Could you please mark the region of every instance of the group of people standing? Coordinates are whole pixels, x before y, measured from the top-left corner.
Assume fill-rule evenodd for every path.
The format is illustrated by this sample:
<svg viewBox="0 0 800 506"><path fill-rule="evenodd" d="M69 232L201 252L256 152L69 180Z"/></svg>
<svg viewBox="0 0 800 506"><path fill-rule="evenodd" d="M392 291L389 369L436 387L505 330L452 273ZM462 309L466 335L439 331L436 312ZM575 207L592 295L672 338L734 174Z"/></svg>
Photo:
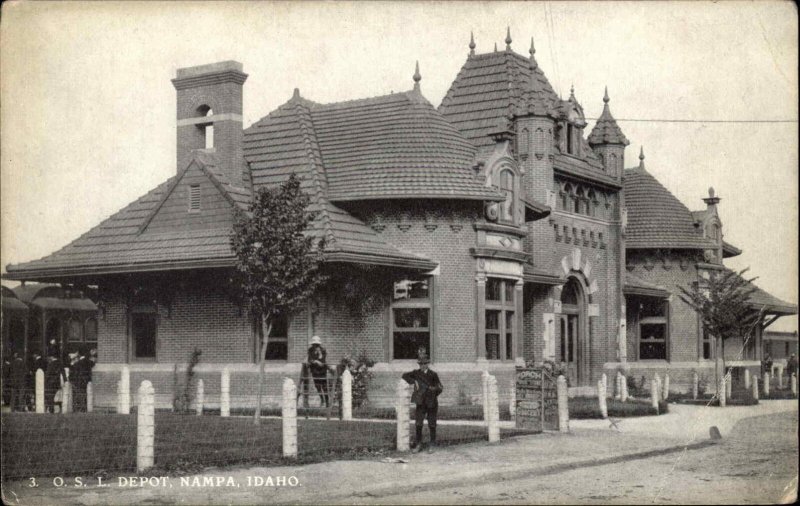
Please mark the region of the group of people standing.
<svg viewBox="0 0 800 506"><path fill-rule="evenodd" d="M35 391L36 373L40 368L44 373L44 406L46 412L54 413L56 405L60 404L63 412L63 385L70 380L72 395L72 410L85 412L87 408L87 387L92 378L92 371L97 361L97 348L79 350L67 355L66 360L62 359L55 342L51 340L49 353L44 357L38 353L34 353L27 362L20 352L14 352L11 358L3 358L3 402L11 407L11 411L35 411Z"/></svg>

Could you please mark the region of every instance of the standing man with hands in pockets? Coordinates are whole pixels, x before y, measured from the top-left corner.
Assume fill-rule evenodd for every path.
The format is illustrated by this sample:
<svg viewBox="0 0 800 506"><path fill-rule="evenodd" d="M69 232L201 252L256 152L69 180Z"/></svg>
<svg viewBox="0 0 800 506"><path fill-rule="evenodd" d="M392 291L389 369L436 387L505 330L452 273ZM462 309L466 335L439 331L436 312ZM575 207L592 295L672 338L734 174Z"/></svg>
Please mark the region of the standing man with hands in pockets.
<svg viewBox="0 0 800 506"><path fill-rule="evenodd" d="M415 417L416 439L412 446L414 452L422 452L422 431L425 418L427 418L430 436L428 451L432 453L436 443L436 429L438 406L438 396L442 393L443 387L436 372L429 369L430 360L424 348L419 348L418 353L418 359L419 369L402 374L402 379L414 386L412 401L415 405Z"/></svg>

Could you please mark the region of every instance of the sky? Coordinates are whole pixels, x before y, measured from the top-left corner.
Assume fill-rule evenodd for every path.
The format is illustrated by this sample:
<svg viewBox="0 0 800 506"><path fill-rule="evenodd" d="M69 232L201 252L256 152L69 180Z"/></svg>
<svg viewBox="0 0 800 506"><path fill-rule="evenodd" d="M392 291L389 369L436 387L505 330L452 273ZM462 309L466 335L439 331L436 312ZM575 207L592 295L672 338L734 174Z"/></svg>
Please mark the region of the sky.
<svg viewBox="0 0 800 506"><path fill-rule="evenodd" d="M526 56L534 36L537 61L558 93L567 98L571 85L588 118L600 116L604 86L608 86L611 110L631 144L626 151L626 166L635 166L642 145L647 169L692 210L701 209L710 185L722 199L719 208L726 240L745 251L741 256L725 261L733 269L749 268L758 285L788 302L798 302L798 59L796 6L789 2L412 2L408 3L286 2L89 2L5 2L0 21L0 264L5 265L39 258L57 250L175 173L175 91L170 81L178 68L232 59L241 62L249 75L244 92L245 127L288 100L296 86L305 98L324 103L411 90L415 61L420 61L422 93L437 106L467 57L470 32L474 32L478 54L505 47L506 28L510 26L513 50ZM780 318L774 329L797 330L797 318ZM722 120L769 122L726 123Z"/></svg>

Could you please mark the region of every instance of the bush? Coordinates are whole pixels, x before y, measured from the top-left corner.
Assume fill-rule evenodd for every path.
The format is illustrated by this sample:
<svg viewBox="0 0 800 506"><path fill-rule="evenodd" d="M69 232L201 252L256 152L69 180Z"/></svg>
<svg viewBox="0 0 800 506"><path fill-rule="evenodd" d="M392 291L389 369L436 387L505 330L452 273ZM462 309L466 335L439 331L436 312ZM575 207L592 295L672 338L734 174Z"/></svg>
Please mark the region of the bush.
<svg viewBox="0 0 800 506"><path fill-rule="evenodd" d="M368 394L369 384L373 375L369 368L374 367L374 361L368 358L365 351L363 349L354 360L349 355L345 355L341 360L340 365L342 370L349 370L352 376L352 405L354 409L368 404Z"/></svg>
<svg viewBox="0 0 800 506"><path fill-rule="evenodd" d="M195 391L193 384L195 374L194 370L195 366L199 363L202 352L196 347L191 355L186 371L183 385L179 385L177 367L176 363L173 373L173 410L177 413L187 413L190 409L194 397Z"/></svg>
<svg viewBox="0 0 800 506"><path fill-rule="evenodd" d="M659 407L657 412L652 406L649 401L630 399L624 402L611 398L607 399L608 416L620 418L642 416L653 416L668 413L668 403L665 401L659 401ZM599 400L595 397L575 397L569 399L569 415L571 419L601 419L602 417L599 406Z"/></svg>

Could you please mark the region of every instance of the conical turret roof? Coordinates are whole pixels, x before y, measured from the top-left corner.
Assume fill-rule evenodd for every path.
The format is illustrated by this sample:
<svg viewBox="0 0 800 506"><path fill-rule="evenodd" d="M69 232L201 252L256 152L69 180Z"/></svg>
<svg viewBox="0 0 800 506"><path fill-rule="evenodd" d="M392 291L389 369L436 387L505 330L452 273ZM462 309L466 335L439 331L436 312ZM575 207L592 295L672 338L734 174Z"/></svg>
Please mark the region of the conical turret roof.
<svg viewBox="0 0 800 506"><path fill-rule="evenodd" d="M608 91L606 88L603 100L604 102L604 108L602 113L588 138L589 145L616 144L621 144L626 146L630 143L621 130L610 111Z"/></svg>

